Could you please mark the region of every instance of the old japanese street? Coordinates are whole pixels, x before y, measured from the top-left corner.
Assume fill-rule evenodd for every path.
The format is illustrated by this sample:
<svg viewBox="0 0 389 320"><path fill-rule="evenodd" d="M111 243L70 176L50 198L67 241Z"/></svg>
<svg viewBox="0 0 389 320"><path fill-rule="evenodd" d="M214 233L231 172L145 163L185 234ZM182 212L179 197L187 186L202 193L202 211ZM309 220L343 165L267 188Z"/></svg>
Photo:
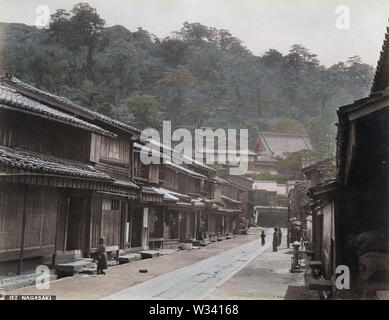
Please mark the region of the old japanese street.
<svg viewBox="0 0 389 320"><path fill-rule="evenodd" d="M272 238L271 229L269 230L266 239L266 246L260 246L259 240L252 241L248 243L226 251L215 256L186 267L160 276L134 286L130 287L119 292L105 297L105 299L123 300L132 299L139 299L143 300L156 299L204 299L248 264L259 255L271 246Z"/></svg>

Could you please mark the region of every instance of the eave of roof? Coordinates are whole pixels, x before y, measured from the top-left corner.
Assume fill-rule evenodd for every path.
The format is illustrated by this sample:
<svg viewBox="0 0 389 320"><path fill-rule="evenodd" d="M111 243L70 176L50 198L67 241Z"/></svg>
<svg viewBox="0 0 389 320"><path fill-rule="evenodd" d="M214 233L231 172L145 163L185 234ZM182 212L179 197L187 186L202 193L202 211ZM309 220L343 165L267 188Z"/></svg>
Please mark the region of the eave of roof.
<svg viewBox="0 0 389 320"><path fill-rule="evenodd" d="M30 114L66 124L86 130L94 132L98 134L113 137L117 137L117 135L111 132L85 121L63 112L57 110L22 95L13 89L6 87L0 85L0 108L8 109Z"/></svg>
<svg viewBox="0 0 389 320"><path fill-rule="evenodd" d="M115 180L113 184L115 186L122 187L130 189L138 189L140 188L137 184L132 181L128 180Z"/></svg>
<svg viewBox="0 0 389 320"><path fill-rule="evenodd" d="M168 167L174 170L176 170L182 173L192 176L192 177L206 179L207 177L194 171L193 171L182 166L171 162L166 160L165 165Z"/></svg>
<svg viewBox="0 0 389 320"><path fill-rule="evenodd" d="M318 184L309 188L308 189L308 196L313 199L318 198L324 195L327 195L335 193L340 187L339 183L334 179L331 179L331 180L321 183Z"/></svg>
<svg viewBox="0 0 389 320"><path fill-rule="evenodd" d="M387 27L385 37L380 54L379 61L378 59L376 70L373 81L371 89L371 94L384 89L389 86L389 51L388 47L389 35L389 27Z"/></svg>
<svg viewBox="0 0 389 320"><path fill-rule="evenodd" d="M0 147L0 163L7 167L15 168L26 172L30 172L60 176L75 177L82 179L105 181L106 182L113 183L114 179L92 167L92 166L77 162L39 154L30 152L18 151L10 148Z"/></svg>
<svg viewBox="0 0 389 320"><path fill-rule="evenodd" d="M56 107L64 109L69 112L75 113L90 120L97 120L111 126L122 129L130 133L140 135L142 131L130 125L129 125L81 106L75 103L69 99L65 97L59 96L37 88L23 82L18 79L10 74L6 74L0 81L10 86L21 93L21 94L29 96L30 98L39 100L45 103L51 104Z"/></svg>
<svg viewBox="0 0 389 320"><path fill-rule="evenodd" d="M241 204L242 202L228 197L223 195L221 195L221 199L231 203L237 204Z"/></svg>
<svg viewBox="0 0 389 320"><path fill-rule="evenodd" d="M303 172L308 172L317 168L324 165L331 165L334 160L333 158L329 158L317 162L307 166L303 168L302 169Z"/></svg>

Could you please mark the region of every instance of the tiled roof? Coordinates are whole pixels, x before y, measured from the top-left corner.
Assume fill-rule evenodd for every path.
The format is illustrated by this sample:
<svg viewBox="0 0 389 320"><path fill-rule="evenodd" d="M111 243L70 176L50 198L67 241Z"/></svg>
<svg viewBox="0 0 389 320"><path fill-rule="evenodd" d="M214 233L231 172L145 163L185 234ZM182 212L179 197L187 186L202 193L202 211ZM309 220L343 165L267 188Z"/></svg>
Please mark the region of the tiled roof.
<svg viewBox="0 0 389 320"><path fill-rule="evenodd" d="M139 186L133 182L129 180L128 181L120 180L115 180L113 184L115 186L127 188L132 189L139 189Z"/></svg>
<svg viewBox="0 0 389 320"><path fill-rule="evenodd" d="M0 104L6 106L11 107L16 110L34 113L34 114L50 118L56 121L64 122L77 127L105 135L116 137L116 135L110 132L90 123L77 118L73 116L54 109L36 101L22 95L14 90L10 88L6 87L0 85Z"/></svg>
<svg viewBox="0 0 389 320"><path fill-rule="evenodd" d="M159 188L159 190L163 192L168 193L183 200L190 201L193 199L190 196L173 191L163 188Z"/></svg>
<svg viewBox="0 0 389 320"><path fill-rule="evenodd" d="M179 198L171 194L171 193L164 189L153 187L143 187L142 190L143 193L148 194L152 194L162 196L164 201L175 201L175 202L180 200Z"/></svg>
<svg viewBox="0 0 389 320"><path fill-rule="evenodd" d="M266 154L276 157L284 158L286 153L291 153L303 150L314 150L308 135L300 134L292 134L278 133L262 132L259 137Z"/></svg>
<svg viewBox="0 0 389 320"><path fill-rule="evenodd" d="M389 38L389 28L388 26L387 30L380 55L380 57L378 61L374 78L371 90L371 94L373 94L378 91L382 90L389 86L389 47L388 49L389 42L388 44Z"/></svg>
<svg viewBox="0 0 389 320"><path fill-rule="evenodd" d="M22 89L24 91L20 93L26 94L31 93L39 96L39 95L54 101L60 104L65 105L71 108L76 111L79 111L85 114L88 114L91 118L110 125L121 128L132 133L140 134L142 131L130 125L111 118L81 106L75 103L69 99L65 97L56 95L32 86L21 81L12 75L6 74L2 81L12 86L15 90Z"/></svg>
<svg viewBox="0 0 389 320"><path fill-rule="evenodd" d="M246 191L246 189L245 188L234 183L224 179L218 176L216 176L211 179L210 180L216 183L225 185L229 185L240 190Z"/></svg>
<svg viewBox="0 0 389 320"><path fill-rule="evenodd" d="M173 158L177 158L181 159L192 166L199 168L201 168L209 172L215 172L216 170L197 160L191 157L189 157L183 154L180 154L173 149L166 146L152 139L148 139L145 143L147 142L149 147L150 146L156 150L161 150L161 148L165 148L171 152L171 157L168 159ZM168 156L164 154L163 156L167 158Z"/></svg>
<svg viewBox="0 0 389 320"><path fill-rule="evenodd" d="M107 181L113 183L114 179L103 173L88 165L68 160L51 157L33 153L18 151L8 148L0 148L0 163L7 167L15 168L31 172L56 175L75 177L87 179Z"/></svg>
<svg viewBox="0 0 389 320"><path fill-rule="evenodd" d="M96 117L96 119L107 124L111 125L124 129L129 132L138 134L139 135L141 134L141 130L136 128L132 126L109 117L96 112L92 112Z"/></svg>
<svg viewBox="0 0 389 320"><path fill-rule="evenodd" d="M165 165L170 168L174 170L176 170L194 177L201 178L207 178L207 177L203 175L186 168L180 165L173 163L169 161L166 161Z"/></svg>
<svg viewBox="0 0 389 320"><path fill-rule="evenodd" d="M242 202L239 201L228 197L223 195L221 195L221 199L226 201L229 202L237 204L241 204Z"/></svg>

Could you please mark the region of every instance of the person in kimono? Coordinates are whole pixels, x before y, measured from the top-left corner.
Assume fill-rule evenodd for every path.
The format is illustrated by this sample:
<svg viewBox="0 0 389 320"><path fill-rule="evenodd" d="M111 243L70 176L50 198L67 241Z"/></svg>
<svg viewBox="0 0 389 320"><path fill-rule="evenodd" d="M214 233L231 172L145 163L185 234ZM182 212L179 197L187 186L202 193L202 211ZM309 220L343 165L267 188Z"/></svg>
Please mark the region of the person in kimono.
<svg viewBox="0 0 389 320"><path fill-rule="evenodd" d="M274 228L273 239L273 243L272 241L273 247L273 252L277 252L278 251L277 248L279 241L279 234L277 228Z"/></svg>
<svg viewBox="0 0 389 320"><path fill-rule="evenodd" d="M262 232L260 236L261 238L261 246L264 246L265 244L265 240L266 236L263 230L262 231Z"/></svg>
<svg viewBox="0 0 389 320"><path fill-rule="evenodd" d="M281 228L278 228L278 234L279 240L278 238L279 243L278 241L278 246L282 245L281 244L282 238L282 232Z"/></svg>
<svg viewBox="0 0 389 320"><path fill-rule="evenodd" d="M107 269L107 256L105 244L105 239L104 237L100 237L99 239L98 252L97 251L98 257L97 270L97 274L101 274L105 275L105 273L103 270Z"/></svg>

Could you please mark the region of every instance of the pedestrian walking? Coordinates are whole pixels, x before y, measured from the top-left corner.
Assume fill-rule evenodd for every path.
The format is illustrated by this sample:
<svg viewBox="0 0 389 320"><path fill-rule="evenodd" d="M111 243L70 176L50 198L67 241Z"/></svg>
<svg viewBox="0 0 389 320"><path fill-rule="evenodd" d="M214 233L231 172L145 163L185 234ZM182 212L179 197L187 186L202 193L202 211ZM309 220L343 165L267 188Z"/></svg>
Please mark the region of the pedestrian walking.
<svg viewBox="0 0 389 320"><path fill-rule="evenodd" d="M278 242L278 246L280 246L282 241L282 232L281 228L278 228L278 238L279 236Z"/></svg>
<svg viewBox="0 0 389 320"><path fill-rule="evenodd" d="M278 237L279 239L279 234L277 228L274 228L273 239L273 252L277 252L278 251L277 248L279 242Z"/></svg>
<svg viewBox="0 0 389 320"><path fill-rule="evenodd" d="M103 270L107 269L107 256L105 244L105 239L104 237L100 237L99 239L98 252L98 257L97 270L97 274L101 274L105 275L105 273Z"/></svg>
<svg viewBox="0 0 389 320"><path fill-rule="evenodd" d="M201 241L205 240L205 222L203 221L201 221L199 226L198 229L198 240L203 240Z"/></svg>
<svg viewBox="0 0 389 320"><path fill-rule="evenodd" d="M264 246L265 244L265 240L266 236L263 230L262 231L262 232L260 236L261 238L261 245Z"/></svg>

